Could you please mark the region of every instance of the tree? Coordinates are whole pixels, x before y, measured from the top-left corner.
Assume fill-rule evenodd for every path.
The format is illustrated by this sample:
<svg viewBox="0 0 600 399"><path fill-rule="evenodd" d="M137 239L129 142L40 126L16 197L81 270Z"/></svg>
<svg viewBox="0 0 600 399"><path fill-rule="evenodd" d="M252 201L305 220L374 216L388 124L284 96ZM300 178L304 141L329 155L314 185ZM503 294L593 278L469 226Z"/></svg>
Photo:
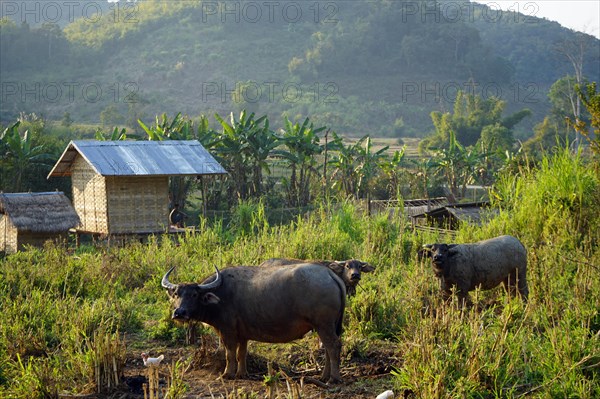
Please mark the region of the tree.
<svg viewBox="0 0 600 399"><path fill-rule="evenodd" d="M103 126L107 126L116 125L122 124L125 120L124 116L121 114L115 104L109 104L100 114L100 121Z"/></svg>
<svg viewBox="0 0 600 399"><path fill-rule="evenodd" d="M395 150L394 154L390 160L386 162L382 162L381 167L384 172L388 176L389 180L389 184L388 191L391 195L399 196L400 192L400 184L402 171L401 166L405 161L406 149L406 145L399 150Z"/></svg>
<svg viewBox="0 0 600 399"><path fill-rule="evenodd" d="M149 140L153 141L174 140L192 140L196 138L194 132L193 121L179 113L170 121L166 113L163 113L159 118L158 114L155 118L155 124L150 127L146 126L140 119L138 123L146 133ZM176 207L181 211L184 209L193 181L191 177L178 176L174 176L169 179L169 192L170 200L169 209L170 211ZM117 132L116 127L113 134Z"/></svg>
<svg viewBox="0 0 600 399"><path fill-rule="evenodd" d="M546 116L543 121L534 127L534 136L525 141L524 146L524 151L530 155L536 155L536 153L558 146L563 146L572 144L577 145L577 138L574 131L570 130L570 127L567 121L575 121L573 125L584 123L586 117L583 112L579 112L580 116L576 118L577 108L576 78L572 76L566 76L557 80L551 87L548 93L548 97L552 105L549 115Z"/></svg>
<svg viewBox="0 0 600 399"><path fill-rule="evenodd" d="M248 135L245 138L247 142L246 153L252 168L252 182L250 195L255 196L261 196L263 193L263 170L270 172L269 166L267 159L275 148L280 145L279 139L269 127L269 121L266 115L257 120L253 128L247 131ZM263 117L264 119L262 126L260 121Z"/></svg>
<svg viewBox="0 0 600 399"><path fill-rule="evenodd" d="M287 192L288 203L293 206L304 206L310 202L310 193L311 177L318 174L316 167L317 161L315 156L322 152L323 148L319 143L319 138L317 134L324 130L325 127L315 128L307 116L302 124L297 123L293 124L286 116L284 124L284 128L281 131L281 142L286 148L286 150L275 150L274 154L284 159L291 172L289 180L285 184Z"/></svg>
<svg viewBox="0 0 600 399"><path fill-rule="evenodd" d="M514 142L513 131L499 123L492 125L488 125L483 128L481 133L481 137L477 144L481 148L485 148L486 152L501 153L512 150Z"/></svg>
<svg viewBox="0 0 600 399"><path fill-rule="evenodd" d="M358 199L357 185L358 187L358 179L356 173L356 159L360 145L365 138L364 137L354 144L344 145L343 138L332 132L334 138L329 145L335 152L333 159L329 162L333 169L331 180L333 181L332 188L337 188L347 196L353 196Z"/></svg>
<svg viewBox="0 0 600 399"><path fill-rule="evenodd" d="M373 149L370 136L366 136L365 144L364 147L359 147L357 154L357 160L358 162L356 170L358 177L357 192L366 192L367 202L370 206L371 185L370 184L372 179L380 168L382 167L383 161L387 158L385 153L390 146L386 146L376 151Z"/></svg>
<svg viewBox="0 0 600 399"><path fill-rule="evenodd" d="M563 121L567 118L574 120L583 119L586 117L585 116L580 108L580 99L576 90L576 86L580 84L574 76L565 76L565 77L558 79L551 87L548 93L548 98L552 104L552 108L551 112L554 117Z"/></svg>
<svg viewBox="0 0 600 399"><path fill-rule="evenodd" d="M186 117L182 116L180 111L171 121L165 112L159 118L158 114L155 118L155 124L150 128L145 125L142 121L138 119L138 123L147 135L149 140L156 141L169 140L192 140L196 138L193 129L193 121Z"/></svg>
<svg viewBox="0 0 600 399"><path fill-rule="evenodd" d="M429 198L429 190L432 185L432 181L435 177L433 173L434 169L434 162L433 158L416 158L418 159L409 160L414 167L414 173L409 173L409 185L411 189L411 193L414 197L423 198Z"/></svg>
<svg viewBox="0 0 600 399"><path fill-rule="evenodd" d="M478 153L475 147L464 147L456 138L451 130L450 135L449 147L440 150L435 153L432 160L432 164L444 177L453 198L450 199L455 203L457 199L465 196L467 185L473 182L477 174L477 166L482 158L482 154Z"/></svg>
<svg viewBox="0 0 600 399"><path fill-rule="evenodd" d="M577 94L590 116L590 124L593 130L593 138L588 131L587 125L583 120L569 121L579 133L588 140L591 148L595 153L596 155L600 155L600 94L597 90L597 82L593 82L583 87L577 84L576 89Z"/></svg>
<svg viewBox="0 0 600 399"><path fill-rule="evenodd" d="M385 157L385 152L388 148L387 146L377 151L373 150L370 137L366 135L353 144L344 145L343 139L334 132L333 135L332 148L337 152L330 164L335 168L331 178L334 180L334 187L338 186L347 195L352 195L356 199L360 198L362 193L366 193L367 198L370 198L370 183L371 179L380 168Z"/></svg>
<svg viewBox="0 0 600 399"><path fill-rule="evenodd" d="M457 141L466 146L475 145L481 138L483 129L487 126L500 125L510 130L523 119L531 114L530 110L524 109L505 118L501 118L507 102L494 97L484 99L480 96L466 93L459 91L454 103L453 113L441 113L437 111L430 113L435 130L434 134L422 141L419 146L421 151L430 148L438 149L450 147L450 133L454 134Z"/></svg>
<svg viewBox="0 0 600 399"><path fill-rule="evenodd" d="M63 117L61 120L61 125L65 127L70 127L73 123L73 121L69 112L67 111L64 112Z"/></svg>
<svg viewBox="0 0 600 399"><path fill-rule="evenodd" d="M237 120L232 112L230 116L230 122L225 121L220 115L215 114L215 118L222 125L222 131L218 136L219 141L218 150L229 166L234 185L235 194L238 198L245 199L253 195L261 195L262 170L268 167L266 160L270 153L278 144L277 138L269 128L269 124L266 114L256 119L254 113L247 115L244 109Z"/></svg>
<svg viewBox="0 0 600 399"><path fill-rule="evenodd" d="M127 139L126 130L127 129L123 128L119 131L118 127L114 127L113 131L109 134L102 132L102 130L98 128L95 133L95 139L99 141L118 141L125 140Z"/></svg>
<svg viewBox="0 0 600 399"><path fill-rule="evenodd" d="M7 185L8 191L21 192L23 177L28 170L41 164L45 164L51 161L51 155L46 153L43 145L34 145L28 130L24 132L22 138L18 130L21 121L18 121L5 129L0 136L1 149L3 148L2 160L6 163L6 168L2 167L4 171L9 172L12 179L12 186Z"/></svg>
<svg viewBox="0 0 600 399"><path fill-rule="evenodd" d="M563 121L558 121L554 118L550 116L546 116L542 122L534 126L534 135L522 144L525 152L530 155L535 155L547 150L558 145L563 146L568 144L569 137L566 133Z"/></svg>
<svg viewBox="0 0 600 399"><path fill-rule="evenodd" d="M587 41L584 33L579 32L575 34L574 38L560 42L556 46L556 51L567 59L571 64L575 73L575 83L578 85L583 85L584 73L583 75L584 59L584 54L586 53ZM575 124L579 124L580 120L581 106L581 98L574 94L575 100L572 105L572 109L575 120ZM578 135L575 136L575 145L577 149L579 147L580 139Z"/></svg>

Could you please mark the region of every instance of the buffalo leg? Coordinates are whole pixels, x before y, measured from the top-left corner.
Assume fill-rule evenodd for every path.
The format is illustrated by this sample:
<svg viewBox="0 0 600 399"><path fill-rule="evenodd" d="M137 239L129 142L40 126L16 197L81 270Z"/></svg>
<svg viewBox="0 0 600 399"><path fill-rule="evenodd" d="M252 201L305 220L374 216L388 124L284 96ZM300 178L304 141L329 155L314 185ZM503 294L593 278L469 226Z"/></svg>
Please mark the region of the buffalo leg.
<svg viewBox="0 0 600 399"><path fill-rule="evenodd" d="M464 285L457 285L456 290L459 302L459 305L461 308L466 306L471 307L472 303L469 293L469 287Z"/></svg>
<svg viewBox="0 0 600 399"><path fill-rule="evenodd" d="M519 269L518 274L518 280L517 282L518 286L518 290L524 302L526 302L528 298L528 292L529 294L526 276L526 270Z"/></svg>
<svg viewBox="0 0 600 399"><path fill-rule="evenodd" d="M322 373L321 380L324 382L341 383L340 368L341 344L340 337L333 332L335 328L331 328L332 332L326 332L322 330L317 331L320 338L325 348L326 356L324 368Z"/></svg>
<svg viewBox="0 0 600 399"><path fill-rule="evenodd" d="M236 375L236 366L237 368L236 355L237 343L229 341L222 340L225 347L226 355L226 367L223 375L221 376L225 379L234 379Z"/></svg>
<svg viewBox="0 0 600 399"><path fill-rule="evenodd" d="M446 282L443 278L440 283L440 288L443 300L447 302L451 301L452 293L452 285L446 283Z"/></svg>
<svg viewBox="0 0 600 399"><path fill-rule="evenodd" d="M240 341L237 346L237 365L238 365L237 369L236 378L247 378L248 374L246 365L247 353L247 341Z"/></svg>

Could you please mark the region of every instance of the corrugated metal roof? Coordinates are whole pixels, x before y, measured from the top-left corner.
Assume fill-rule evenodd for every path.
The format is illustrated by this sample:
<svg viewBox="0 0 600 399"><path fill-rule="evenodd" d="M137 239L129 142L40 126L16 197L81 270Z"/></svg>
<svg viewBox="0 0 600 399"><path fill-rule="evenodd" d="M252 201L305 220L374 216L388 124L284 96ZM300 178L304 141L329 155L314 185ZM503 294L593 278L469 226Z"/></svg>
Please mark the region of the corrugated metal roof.
<svg viewBox="0 0 600 399"><path fill-rule="evenodd" d="M446 215L452 215L458 220L469 223L477 224L481 224L483 220L485 220L497 214L497 210L489 208L489 202L476 202L474 203L467 203L448 205L426 212L423 214L432 217L438 217Z"/></svg>
<svg viewBox="0 0 600 399"><path fill-rule="evenodd" d="M94 169L99 174L105 176L161 176L226 174L227 172L197 140L140 141L112 141L77 140L71 141L50 173L47 177L71 176L71 165L77 155L81 155Z"/></svg>
<svg viewBox="0 0 600 399"><path fill-rule="evenodd" d="M426 214L426 213L444 206L448 204L448 201L446 197L435 197L437 198L425 199L413 199L404 201L405 211L408 216L412 217L416 217L421 216Z"/></svg>

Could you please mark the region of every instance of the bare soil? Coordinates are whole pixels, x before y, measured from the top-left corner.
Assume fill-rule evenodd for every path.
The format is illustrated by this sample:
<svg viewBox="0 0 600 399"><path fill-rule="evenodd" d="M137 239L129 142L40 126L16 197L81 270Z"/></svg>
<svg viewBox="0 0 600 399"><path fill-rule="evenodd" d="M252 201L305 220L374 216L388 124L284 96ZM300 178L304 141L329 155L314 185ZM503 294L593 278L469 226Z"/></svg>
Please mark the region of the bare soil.
<svg viewBox="0 0 600 399"><path fill-rule="evenodd" d="M309 336L292 344L280 345L255 343L249 342L248 364L249 378L242 380L224 380L220 376L225 367L224 349L220 347L216 338L204 338L200 345L177 348L134 349L128 350L122 386L117 391L89 397L101 399L132 399L151 398L148 388L144 389L144 384L148 383L151 371L143 365L140 352L147 351L152 356L164 355L165 359L158 369L159 379L159 395L157 399L163 399L165 390L172 384L173 369L177 369L175 380L187 385L186 393L179 397L196 399L207 398L330 398L346 399L355 398L359 399L366 398L374 399L378 394L393 387L393 377L391 371L400 364L394 344L387 342L369 343L368 347L344 353L341 372L343 383L334 385L322 383L318 381L324 360L324 350L319 348L315 336ZM175 365L178 360L181 365L178 369ZM267 380L273 381L269 388ZM397 394L396 399L405 396ZM268 378L270 368L272 377Z"/></svg>

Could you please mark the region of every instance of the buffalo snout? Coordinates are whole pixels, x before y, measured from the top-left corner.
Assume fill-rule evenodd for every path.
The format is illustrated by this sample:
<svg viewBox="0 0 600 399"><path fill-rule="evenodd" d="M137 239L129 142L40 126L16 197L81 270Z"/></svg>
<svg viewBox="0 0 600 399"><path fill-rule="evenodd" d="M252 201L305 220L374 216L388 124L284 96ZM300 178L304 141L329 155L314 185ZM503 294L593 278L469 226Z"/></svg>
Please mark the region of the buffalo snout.
<svg viewBox="0 0 600 399"><path fill-rule="evenodd" d="M185 309L180 307L178 308L176 308L173 312L172 319L181 320L185 320L189 319L189 317Z"/></svg>

